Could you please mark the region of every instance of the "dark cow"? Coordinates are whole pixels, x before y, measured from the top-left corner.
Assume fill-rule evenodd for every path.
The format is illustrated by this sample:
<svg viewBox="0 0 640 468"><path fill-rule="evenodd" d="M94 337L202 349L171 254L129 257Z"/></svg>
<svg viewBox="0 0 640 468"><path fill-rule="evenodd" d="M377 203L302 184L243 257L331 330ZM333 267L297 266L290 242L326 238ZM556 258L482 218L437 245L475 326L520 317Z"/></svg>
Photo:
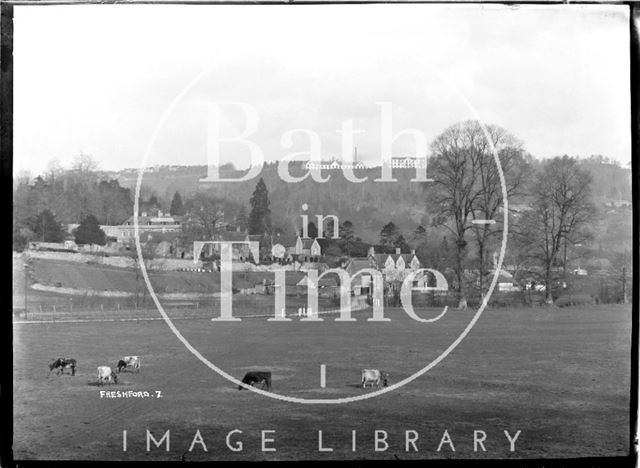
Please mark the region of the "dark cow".
<svg viewBox="0 0 640 468"><path fill-rule="evenodd" d="M126 356L118 361L117 368L117 372L119 373L124 370L128 367L134 368L138 373L140 369L140 358L137 356Z"/></svg>
<svg viewBox="0 0 640 468"><path fill-rule="evenodd" d="M241 382L248 385L254 386L259 383L261 383L263 389L271 390L271 372L253 371L246 373ZM243 386L239 385L238 389L242 391Z"/></svg>
<svg viewBox="0 0 640 468"><path fill-rule="evenodd" d="M64 374L64 368L71 368L71 375L75 376L76 369L77 365L76 360L71 358L58 358L49 364L50 374L55 368L57 375Z"/></svg>

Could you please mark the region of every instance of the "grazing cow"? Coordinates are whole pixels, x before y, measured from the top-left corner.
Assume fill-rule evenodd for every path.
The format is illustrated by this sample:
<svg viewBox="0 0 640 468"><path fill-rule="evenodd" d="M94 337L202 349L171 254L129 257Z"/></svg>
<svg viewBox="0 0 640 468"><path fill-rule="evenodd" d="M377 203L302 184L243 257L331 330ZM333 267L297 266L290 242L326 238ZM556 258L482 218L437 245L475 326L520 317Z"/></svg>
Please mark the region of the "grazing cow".
<svg viewBox="0 0 640 468"><path fill-rule="evenodd" d="M253 371L246 373L241 382L248 385L254 386L259 383L261 383L263 389L271 390L271 372ZM243 388L240 384L238 388L241 391Z"/></svg>
<svg viewBox="0 0 640 468"><path fill-rule="evenodd" d="M49 375L55 368L57 375L64 374L64 368L71 368L71 375L75 377L75 373L77 365L76 360L71 358L58 358L48 365L50 370Z"/></svg>
<svg viewBox="0 0 640 468"><path fill-rule="evenodd" d="M388 384L388 374L381 371L377 369L364 369L362 372L362 385L364 389L367 383L371 383L371 386L376 385L378 388L381 382L385 388Z"/></svg>
<svg viewBox="0 0 640 468"><path fill-rule="evenodd" d="M127 368L128 367L135 369L139 372L140 366L140 358L137 356L126 356L119 360L117 365L117 369L118 373Z"/></svg>
<svg viewBox="0 0 640 468"><path fill-rule="evenodd" d="M113 382L117 384L118 380L117 376L109 366L99 366L97 369L98 372L97 377L97 381L98 385L104 385L104 383L108 381L110 385L113 378Z"/></svg>

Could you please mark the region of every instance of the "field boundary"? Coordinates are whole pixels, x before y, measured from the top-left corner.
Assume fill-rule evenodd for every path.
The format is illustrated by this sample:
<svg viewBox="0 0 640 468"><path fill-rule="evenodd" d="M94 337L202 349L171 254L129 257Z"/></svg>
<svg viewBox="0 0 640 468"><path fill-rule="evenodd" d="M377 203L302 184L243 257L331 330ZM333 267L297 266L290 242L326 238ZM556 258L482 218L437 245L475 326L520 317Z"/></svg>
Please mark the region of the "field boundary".
<svg viewBox="0 0 640 468"><path fill-rule="evenodd" d="M12 324L33 324L37 323L41 324L54 323L78 323L101 322L124 322L153 321L164 320L164 317L140 317L114 318L109 318L105 317L88 319L61 319L39 320L14 320ZM173 317L169 316L170 320L209 320L214 317L200 316L191 316ZM240 318L271 318L275 315L271 313L269 314L262 314L242 315L236 317ZM318 316L325 315L339 314L342 310L339 308L316 312ZM366 309L370 307L365 303L358 303L351 307L352 312ZM292 318L298 315L289 313L284 316L287 318Z"/></svg>

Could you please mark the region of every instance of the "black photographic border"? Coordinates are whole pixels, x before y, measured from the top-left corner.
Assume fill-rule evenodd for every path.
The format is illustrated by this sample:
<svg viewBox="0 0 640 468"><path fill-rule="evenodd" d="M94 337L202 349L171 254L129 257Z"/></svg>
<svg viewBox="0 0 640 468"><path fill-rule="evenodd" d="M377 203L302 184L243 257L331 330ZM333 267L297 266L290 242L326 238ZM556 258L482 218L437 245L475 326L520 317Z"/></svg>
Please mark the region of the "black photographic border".
<svg viewBox="0 0 640 468"><path fill-rule="evenodd" d="M623 1L587 2L583 1L571 2L571 5L585 5L602 4L625 5L629 8L630 62L629 90L630 94L631 165L632 180L633 270L632 286L633 290L631 344L631 362L629 454L625 456L574 458L488 459L427 459L427 463L433 467L481 466L504 467L629 467L638 466L638 367L639 283L638 279L640 238L638 228L640 186L640 4L629 0ZM113 4L212 5L283 5L296 6L326 4L406 4L444 4L455 3L468 5L497 4L513 6L522 5L566 5L570 1L520 1L516 2L484 1L424 1L402 0L389 1L353 0L341 1L293 0L251 1L171 0L167 1L139 0L31 0L0 1L0 178L0 192L5 200L12 199L13 141L13 18L14 6L30 5L45 8L49 5ZM46 460L13 460L13 352L12 291L8 285L8 278L11 274L11 233L8 227L2 230L5 248L0 251L2 268L5 272L0 299L0 310L4 310L0 325L0 353L7 358L11 356L11 373L6 367L0 378L0 466L8 468L77 467L87 464L97 467L124 466L150 466L159 464L164 467L184 466L181 462L161 461L148 462L140 461L78 461ZM267 461L258 463L315 466L336 461L302 461L274 462ZM355 466L376 466L388 462L381 460L353 460L339 463ZM403 460L397 463L417 466L426 460ZM211 461L206 464L219 462Z"/></svg>

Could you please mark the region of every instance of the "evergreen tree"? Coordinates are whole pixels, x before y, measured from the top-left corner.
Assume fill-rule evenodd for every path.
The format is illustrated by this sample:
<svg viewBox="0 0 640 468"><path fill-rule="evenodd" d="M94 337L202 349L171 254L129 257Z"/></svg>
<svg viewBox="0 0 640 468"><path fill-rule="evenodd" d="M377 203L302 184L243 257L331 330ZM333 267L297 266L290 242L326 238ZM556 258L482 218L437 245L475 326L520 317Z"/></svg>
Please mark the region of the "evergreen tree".
<svg viewBox="0 0 640 468"><path fill-rule="evenodd" d="M64 233L54 214L49 210L45 208L32 222L31 229L35 235L35 239L44 242L61 242L64 238Z"/></svg>
<svg viewBox="0 0 640 468"><path fill-rule="evenodd" d="M242 231L246 231L248 227L248 219L245 205L243 204L240 208L239 212L236 218L236 226Z"/></svg>
<svg viewBox="0 0 640 468"><path fill-rule="evenodd" d="M392 252L395 248L399 238L401 234L397 226L392 222L388 222L382 229L380 233L380 244L382 248L385 252Z"/></svg>
<svg viewBox="0 0 640 468"><path fill-rule="evenodd" d="M355 242L354 229L353 224L348 220L343 223L339 226L340 234L340 243L342 250L346 252L348 256L351 256L351 252L353 248Z"/></svg>
<svg viewBox="0 0 640 468"><path fill-rule="evenodd" d="M252 208L250 213L248 222L249 234L271 234L271 218L270 203L268 194L268 190L262 178L260 178L252 195L250 202Z"/></svg>
<svg viewBox="0 0 640 468"><path fill-rule="evenodd" d="M402 253L403 252L407 252L410 250L408 244L404 238L402 234L400 234L396 239L393 244L394 248L400 248Z"/></svg>
<svg viewBox="0 0 640 468"><path fill-rule="evenodd" d="M106 245L106 235L102 229L101 229L97 219L93 215L89 214L83 219L78 227L74 231L76 245L88 244Z"/></svg>
<svg viewBox="0 0 640 468"><path fill-rule="evenodd" d="M173 216L181 216L185 215L186 211L184 207L180 193L176 191L173 196L170 208L170 214Z"/></svg>

